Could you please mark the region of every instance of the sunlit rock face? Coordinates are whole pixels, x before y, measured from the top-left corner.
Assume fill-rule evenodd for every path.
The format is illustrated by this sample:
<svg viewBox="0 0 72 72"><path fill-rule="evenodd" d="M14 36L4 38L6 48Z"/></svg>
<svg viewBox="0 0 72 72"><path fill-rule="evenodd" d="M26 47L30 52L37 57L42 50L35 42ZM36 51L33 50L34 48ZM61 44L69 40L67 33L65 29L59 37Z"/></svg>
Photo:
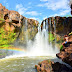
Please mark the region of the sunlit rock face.
<svg viewBox="0 0 72 72"><path fill-rule="evenodd" d="M2 5L1 3L0 5L0 23L2 24L0 24L3 28L4 27L5 30L8 31L13 31L21 28L22 27L22 23L20 22L19 24L19 19L21 21L23 18L23 16L20 17L20 14L18 12L14 11L10 11L3 6Z"/></svg>
<svg viewBox="0 0 72 72"><path fill-rule="evenodd" d="M72 23L71 25L72 21L72 17L65 17L55 16L57 17L52 17L45 19L45 21L48 20L49 30L50 32L50 19L51 21L51 29L52 27L51 31L54 32L54 27L56 27L56 34L58 34L62 36L66 34L67 34L72 31Z"/></svg>
<svg viewBox="0 0 72 72"><path fill-rule="evenodd" d="M29 40L33 40L35 36L38 31L38 26L39 22L35 20L26 18L24 18L23 21L23 25L18 39L19 44L23 45L22 44L24 45L25 43L26 45Z"/></svg>
<svg viewBox="0 0 72 72"><path fill-rule="evenodd" d="M39 22L35 20L31 19L29 19L19 14L18 12L6 9L0 2L0 27L4 28L5 31L12 31L16 32L17 36L19 37L20 41L24 41L25 38L23 38L25 33L24 30L26 27L28 28L27 32L29 33L29 39L34 39L32 38L36 35L37 31L37 27ZM27 20L27 26L26 25L24 21L25 21L26 18ZM24 33L23 34L23 32L24 32ZM20 38L20 36L21 36L21 37Z"/></svg>
<svg viewBox="0 0 72 72"><path fill-rule="evenodd" d="M67 47L63 47L63 49L59 52L61 53L57 53L56 56L66 63L72 66L72 44L69 44L71 45ZM72 35L70 36L69 37L69 42L72 42Z"/></svg>

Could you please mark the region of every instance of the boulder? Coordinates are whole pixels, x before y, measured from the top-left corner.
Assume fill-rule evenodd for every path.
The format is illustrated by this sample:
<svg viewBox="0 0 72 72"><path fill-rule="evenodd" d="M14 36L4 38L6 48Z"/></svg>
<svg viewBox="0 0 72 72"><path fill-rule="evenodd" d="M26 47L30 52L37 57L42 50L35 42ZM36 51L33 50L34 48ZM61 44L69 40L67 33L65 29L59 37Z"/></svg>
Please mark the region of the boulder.
<svg viewBox="0 0 72 72"><path fill-rule="evenodd" d="M72 45L71 43L69 47L65 47L59 52L61 53L56 54L57 57L61 59L63 60L61 61L65 61L63 62L67 63L72 66Z"/></svg>
<svg viewBox="0 0 72 72"><path fill-rule="evenodd" d="M65 65L58 62L53 62L49 60L45 60L43 61L38 63L38 65L35 65L35 69L37 69L37 72L71 72L72 70L72 69L69 68Z"/></svg>

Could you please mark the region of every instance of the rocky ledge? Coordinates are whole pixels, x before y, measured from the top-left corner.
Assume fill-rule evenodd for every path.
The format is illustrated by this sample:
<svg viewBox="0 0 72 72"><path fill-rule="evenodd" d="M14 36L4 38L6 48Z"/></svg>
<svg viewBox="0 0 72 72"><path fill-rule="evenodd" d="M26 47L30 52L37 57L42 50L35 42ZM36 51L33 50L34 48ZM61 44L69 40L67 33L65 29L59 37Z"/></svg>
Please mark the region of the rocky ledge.
<svg viewBox="0 0 72 72"><path fill-rule="evenodd" d="M49 60L45 60L43 61L38 63L38 65L35 65L35 67L37 70L37 72L72 72L72 69L69 68L65 65L58 62L55 63Z"/></svg>
<svg viewBox="0 0 72 72"><path fill-rule="evenodd" d="M55 55L59 58L63 60L61 61L64 61L66 63L67 63L72 66L72 45L71 43L69 47L64 47L61 51L61 52L57 54ZM69 41L72 42L72 36L71 34Z"/></svg>

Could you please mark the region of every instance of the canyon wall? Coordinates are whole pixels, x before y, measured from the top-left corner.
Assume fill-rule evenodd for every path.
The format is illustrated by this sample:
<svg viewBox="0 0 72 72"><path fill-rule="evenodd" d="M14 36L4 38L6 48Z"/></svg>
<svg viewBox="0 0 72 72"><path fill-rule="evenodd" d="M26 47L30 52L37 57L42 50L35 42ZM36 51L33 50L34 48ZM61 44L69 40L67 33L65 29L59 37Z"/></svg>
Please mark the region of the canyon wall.
<svg viewBox="0 0 72 72"><path fill-rule="evenodd" d="M44 20L43 20L42 25L43 25L43 22L45 21L46 22L46 20L48 20L49 31L52 30L52 32L54 32L54 27L56 31L56 34L59 34L60 36L64 36L66 34L70 33L72 31L72 17L60 17L60 16L56 16L56 17L50 17ZM51 20L51 27L50 27L50 20ZM51 29L50 29L51 28Z"/></svg>
<svg viewBox="0 0 72 72"><path fill-rule="evenodd" d="M25 20L27 20L27 27L29 35L29 39L33 39L35 36L38 30L37 29L39 22L36 20L27 18L19 14L18 12L6 9L0 2L0 28L3 28L6 32L10 32L8 31L16 33L16 37L19 38L20 42L23 41L24 41L25 38L23 38L24 36L24 32L25 34L24 28L26 28L25 24Z"/></svg>

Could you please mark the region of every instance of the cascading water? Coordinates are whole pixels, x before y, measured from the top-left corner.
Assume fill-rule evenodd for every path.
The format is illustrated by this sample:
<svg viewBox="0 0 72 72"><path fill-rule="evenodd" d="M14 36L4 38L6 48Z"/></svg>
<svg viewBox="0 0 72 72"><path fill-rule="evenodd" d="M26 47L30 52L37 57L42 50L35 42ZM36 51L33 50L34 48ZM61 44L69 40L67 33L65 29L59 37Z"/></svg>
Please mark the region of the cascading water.
<svg viewBox="0 0 72 72"><path fill-rule="evenodd" d="M55 39L55 45L56 43L56 28L55 17L54 20L54 31L55 35L54 33Z"/></svg>
<svg viewBox="0 0 72 72"><path fill-rule="evenodd" d="M28 33L27 29L28 27L27 23L27 19L25 19L25 27L26 35L25 33L26 43L28 43Z"/></svg>
<svg viewBox="0 0 72 72"><path fill-rule="evenodd" d="M51 46L52 44L51 40L50 42L52 32L52 28L51 24L52 26L51 22L51 18L49 18L50 30L49 38L50 44Z"/></svg>
<svg viewBox="0 0 72 72"><path fill-rule="evenodd" d="M48 44L48 27L47 22L46 24L44 20L43 24L43 28L41 32L41 28L39 24L38 29L38 33L37 33L34 41L32 43L31 41L29 42L27 48L28 46L28 50L27 55L30 56L52 56L56 54L56 53L60 51L55 47L54 50L51 45Z"/></svg>

